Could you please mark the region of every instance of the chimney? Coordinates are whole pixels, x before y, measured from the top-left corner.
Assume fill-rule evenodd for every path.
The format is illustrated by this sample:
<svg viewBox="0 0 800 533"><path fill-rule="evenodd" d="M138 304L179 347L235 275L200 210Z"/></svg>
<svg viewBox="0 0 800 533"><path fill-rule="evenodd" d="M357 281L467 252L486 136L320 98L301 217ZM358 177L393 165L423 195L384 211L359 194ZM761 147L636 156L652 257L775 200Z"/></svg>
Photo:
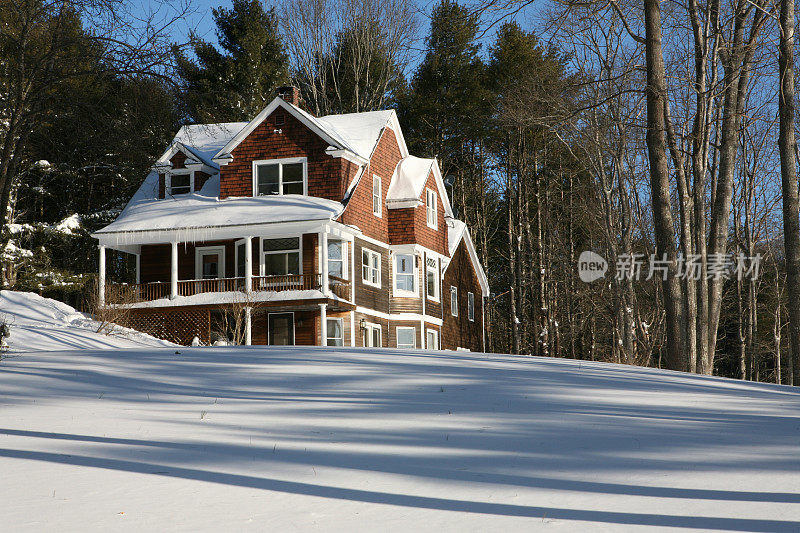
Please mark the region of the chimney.
<svg viewBox="0 0 800 533"><path fill-rule="evenodd" d="M287 102L295 106L299 106L300 102L300 91L298 87L289 85L290 86L283 86L278 88L277 92L280 97Z"/></svg>

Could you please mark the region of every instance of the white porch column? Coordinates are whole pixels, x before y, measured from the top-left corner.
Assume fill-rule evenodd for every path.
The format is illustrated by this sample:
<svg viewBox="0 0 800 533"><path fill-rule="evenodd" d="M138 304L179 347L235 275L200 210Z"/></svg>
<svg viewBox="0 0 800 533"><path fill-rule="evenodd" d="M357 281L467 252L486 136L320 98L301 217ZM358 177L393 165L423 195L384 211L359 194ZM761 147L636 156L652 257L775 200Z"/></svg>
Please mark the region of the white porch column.
<svg viewBox="0 0 800 533"><path fill-rule="evenodd" d="M322 290L323 294L327 296L329 293L329 274L327 253L328 244L327 225L319 235L319 239L321 252L321 264Z"/></svg>
<svg viewBox="0 0 800 533"><path fill-rule="evenodd" d="M178 292L178 242L171 242L171 262L170 295L170 299L176 299Z"/></svg>
<svg viewBox="0 0 800 533"><path fill-rule="evenodd" d="M106 249L105 245L99 245L98 248L99 252L98 285L98 302L101 307L105 305L106 265Z"/></svg>
<svg viewBox="0 0 800 533"><path fill-rule="evenodd" d="M327 304L322 303L324 304L320 304L321 329L320 338L320 346L327 346Z"/></svg>
<svg viewBox="0 0 800 533"><path fill-rule="evenodd" d="M245 307L245 344L248 346L252 345L252 307Z"/></svg>
<svg viewBox="0 0 800 533"><path fill-rule="evenodd" d="M356 269L355 246L355 239L348 242L348 252L350 255L350 263L349 276L351 292L350 299L351 303L355 304L355 283L357 275L361 275L360 272L360 268L358 272Z"/></svg>
<svg viewBox="0 0 800 533"><path fill-rule="evenodd" d="M135 265L136 269L136 283L139 284L141 283L141 252L140 252L135 255L136 261Z"/></svg>
<svg viewBox="0 0 800 533"><path fill-rule="evenodd" d="M350 320L351 342L351 347L355 347L356 345L356 330L355 317L355 313L354 311L350 311Z"/></svg>
<svg viewBox="0 0 800 533"><path fill-rule="evenodd" d="M245 289L248 294L252 291L252 236L245 237ZM249 317L248 322L249 324Z"/></svg>

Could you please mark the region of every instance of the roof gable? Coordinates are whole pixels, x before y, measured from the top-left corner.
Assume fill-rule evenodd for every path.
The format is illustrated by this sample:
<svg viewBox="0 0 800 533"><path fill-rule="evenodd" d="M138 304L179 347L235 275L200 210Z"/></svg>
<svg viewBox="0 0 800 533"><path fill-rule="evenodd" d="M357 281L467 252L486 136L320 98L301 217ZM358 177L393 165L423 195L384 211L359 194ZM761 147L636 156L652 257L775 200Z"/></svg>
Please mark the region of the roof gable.
<svg viewBox="0 0 800 533"><path fill-rule="evenodd" d="M387 194L387 208L398 208L417 207L422 201L422 195L431 172L433 173L444 209L445 215L452 218L454 216L437 160L407 155L396 165Z"/></svg>
<svg viewBox="0 0 800 533"><path fill-rule="evenodd" d="M465 223L459 220L453 219L447 221L448 231L448 250L451 257L453 256L461 243L465 245L483 292L484 297L489 296L489 288L488 281L477 254L475 247ZM445 271L449 267L450 263L445 266Z"/></svg>

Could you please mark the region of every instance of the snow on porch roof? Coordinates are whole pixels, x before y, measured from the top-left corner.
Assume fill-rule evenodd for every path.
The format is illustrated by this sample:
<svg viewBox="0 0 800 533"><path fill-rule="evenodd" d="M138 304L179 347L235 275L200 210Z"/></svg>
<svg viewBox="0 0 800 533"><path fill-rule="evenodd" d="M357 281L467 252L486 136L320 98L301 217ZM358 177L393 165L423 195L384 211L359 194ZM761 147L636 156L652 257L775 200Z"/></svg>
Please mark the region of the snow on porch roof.
<svg viewBox="0 0 800 533"><path fill-rule="evenodd" d="M213 237L209 230L218 227L336 219L345 208L341 203L321 198L295 195L246 197L219 199L219 175L211 176L200 192L161 199L157 199L155 193L158 188L158 175L153 171L115 221L93 234L96 238L113 235L118 244L126 244L125 235L152 232L156 233L180 231L188 240L203 240Z"/></svg>

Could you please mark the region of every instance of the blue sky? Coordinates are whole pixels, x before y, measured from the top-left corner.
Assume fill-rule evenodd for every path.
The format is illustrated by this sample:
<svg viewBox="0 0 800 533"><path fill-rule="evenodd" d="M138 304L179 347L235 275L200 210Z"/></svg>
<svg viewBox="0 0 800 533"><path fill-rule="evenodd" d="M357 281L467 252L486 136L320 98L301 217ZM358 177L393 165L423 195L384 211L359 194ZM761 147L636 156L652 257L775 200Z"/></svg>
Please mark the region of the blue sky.
<svg viewBox="0 0 800 533"><path fill-rule="evenodd" d="M191 0L193 11L186 23L175 26L174 37L177 42L184 41L191 27L196 30L199 35L207 41L216 42L214 21L211 10L216 7L231 7L231 0ZM420 37L424 37L427 33L429 25L427 16L438 0L417 0L417 4L419 9ZM516 16L516 20L524 27L530 27L535 8L532 6L524 12ZM492 27L486 34L482 40L484 47L493 41L496 27ZM144 9L148 2L142 3ZM148 0L154 6L154 0Z"/></svg>

